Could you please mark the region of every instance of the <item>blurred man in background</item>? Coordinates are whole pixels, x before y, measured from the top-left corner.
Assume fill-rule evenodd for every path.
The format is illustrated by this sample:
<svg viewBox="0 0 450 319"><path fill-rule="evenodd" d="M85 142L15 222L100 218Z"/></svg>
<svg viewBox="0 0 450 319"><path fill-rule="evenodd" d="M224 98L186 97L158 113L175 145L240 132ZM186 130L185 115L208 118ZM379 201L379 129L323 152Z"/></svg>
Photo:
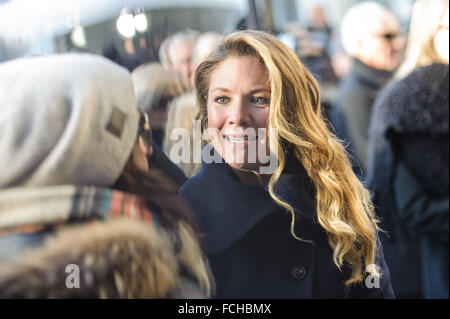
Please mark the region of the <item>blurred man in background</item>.
<svg viewBox="0 0 450 319"><path fill-rule="evenodd" d="M195 70L202 61L218 46L223 39L223 37L221 34L213 32L205 32L200 35L197 39L196 43L192 50L192 71L190 80L193 88Z"/></svg>
<svg viewBox="0 0 450 319"><path fill-rule="evenodd" d="M350 8L343 18L341 26L341 40L345 51L355 60L348 76L341 82L333 110L332 121L338 136L350 144L350 152L358 163L354 164L355 172L362 177L367 164L367 155L368 129L372 105L379 89L384 86L391 76L394 70L400 65L405 42L401 32L398 20L388 9L375 2L363 2Z"/></svg>
<svg viewBox="0 0 450 319"><path fill-rule="evenodd" d="M190 29L186 29L175 34L171 36L166 45L162 48L167 55L166 58L167 61L163 61L163 65L168 68L180 74L184 77L186 81L189 81L193 72L192 59L192 52L200 32ZM160 56L165 55L160 53Z"/></svg>

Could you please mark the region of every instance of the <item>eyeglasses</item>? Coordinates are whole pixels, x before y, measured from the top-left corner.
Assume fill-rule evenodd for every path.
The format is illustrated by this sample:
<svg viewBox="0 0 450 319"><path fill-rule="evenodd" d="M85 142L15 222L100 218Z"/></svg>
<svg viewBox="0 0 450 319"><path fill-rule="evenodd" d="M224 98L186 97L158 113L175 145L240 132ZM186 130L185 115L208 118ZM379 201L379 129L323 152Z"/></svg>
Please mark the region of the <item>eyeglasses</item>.
<svg viewBox="0 0 450 319"><path fill-rule="evenodd" d="M138 132L138 136L141 136L146 144L149 148L152 144L152 133L150 124L148 114L144 112L141 112L140 115L139 125Z"/></svg>
<svg viewBox="0 0 450 319"><path fill-rule="evenodd" d="M403 37L403 34L401 33L388 33L390 32L386 33L374 34L374 36L383 38L388 41L391 41L397 38L402 37Z"/></svg>

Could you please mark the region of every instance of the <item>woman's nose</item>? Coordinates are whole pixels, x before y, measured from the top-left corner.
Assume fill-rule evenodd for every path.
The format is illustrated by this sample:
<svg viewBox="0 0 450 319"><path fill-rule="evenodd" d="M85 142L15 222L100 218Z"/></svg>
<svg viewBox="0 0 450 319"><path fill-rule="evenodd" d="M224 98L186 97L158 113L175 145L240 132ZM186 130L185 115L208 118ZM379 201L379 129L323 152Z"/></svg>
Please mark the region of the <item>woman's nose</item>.
<svg viewBox="0 0 450 319"><path fill-rule="evenodd" d="M233 102L229 109L231 111L228 115L227 124L229 125L238 126L242 126L246 127L251 125L251 115L248 107L243 99L239 99L234 101Z"/></svg>

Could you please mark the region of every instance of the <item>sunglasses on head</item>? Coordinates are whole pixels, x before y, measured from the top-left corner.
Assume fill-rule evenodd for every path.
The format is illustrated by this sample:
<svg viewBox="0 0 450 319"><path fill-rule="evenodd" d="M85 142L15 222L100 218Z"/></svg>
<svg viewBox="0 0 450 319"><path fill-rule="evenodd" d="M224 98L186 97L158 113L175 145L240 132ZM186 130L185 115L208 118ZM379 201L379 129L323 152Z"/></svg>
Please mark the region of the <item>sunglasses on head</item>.
<svg viewBox="0 0 450 319"><path fill-rule="evenodd" d="M151 146L152 142L152 133L150 124L148 114L144 112L141 112L140 114L139 127L138 132L138 136L141 136L146 144L148 145L146 146Z"/></svg>

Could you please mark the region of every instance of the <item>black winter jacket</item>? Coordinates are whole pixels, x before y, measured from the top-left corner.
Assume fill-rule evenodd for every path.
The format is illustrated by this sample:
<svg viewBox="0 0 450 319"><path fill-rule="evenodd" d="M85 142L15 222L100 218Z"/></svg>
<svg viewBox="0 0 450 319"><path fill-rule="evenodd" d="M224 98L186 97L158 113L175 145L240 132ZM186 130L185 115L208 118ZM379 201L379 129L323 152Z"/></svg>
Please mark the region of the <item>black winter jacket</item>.
<svg viewBox="0 0 450 319"><path fill-rule="evenodd" d="M382 226L390 235L381 237L386 257L391 269L392 283L398 297L448 297L449 266L448 261L449 211L448 207L449 175L449 137L448 133L449 119L449 65L435 64L418 69L402 80L393 83L380 92L374 106L370 131L368 184L374 195L374 202L384 222Z"/></svg>

